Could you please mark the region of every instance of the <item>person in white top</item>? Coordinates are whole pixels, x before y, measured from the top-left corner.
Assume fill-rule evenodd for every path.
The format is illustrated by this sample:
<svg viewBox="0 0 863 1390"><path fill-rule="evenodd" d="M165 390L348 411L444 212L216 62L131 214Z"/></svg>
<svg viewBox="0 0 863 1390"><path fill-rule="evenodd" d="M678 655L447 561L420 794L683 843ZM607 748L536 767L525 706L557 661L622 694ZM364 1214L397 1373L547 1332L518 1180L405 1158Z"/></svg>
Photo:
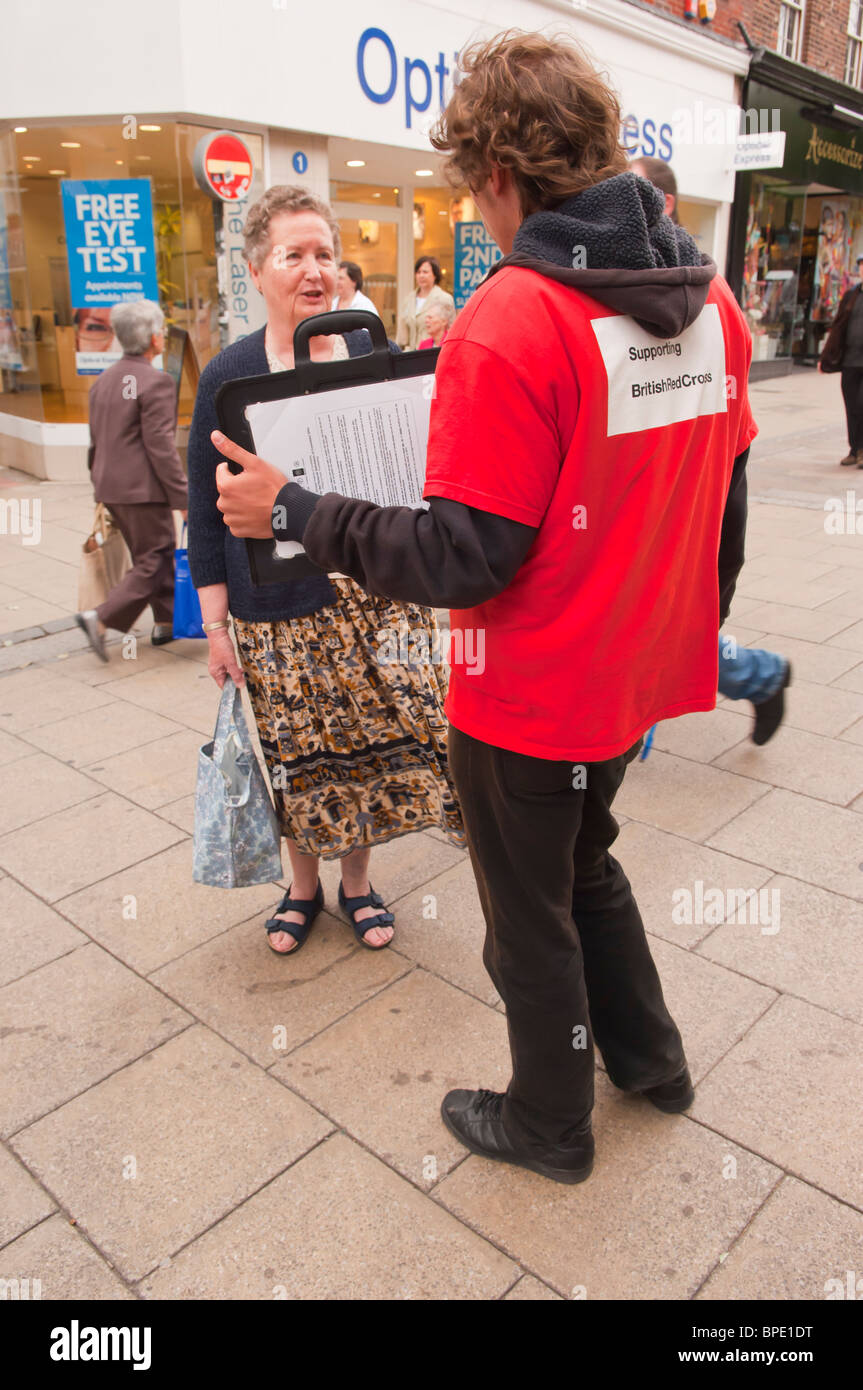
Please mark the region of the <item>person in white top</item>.
<svg viewBox="0 0 863 1390"><path fill-rule="evenodd" d="M362 292L363 274L361 267L354 262L342 261L339 266L337 281L337 294L332 303L332 309L360 309L375 313L380 318L379 310L372 300Z"/></svg>

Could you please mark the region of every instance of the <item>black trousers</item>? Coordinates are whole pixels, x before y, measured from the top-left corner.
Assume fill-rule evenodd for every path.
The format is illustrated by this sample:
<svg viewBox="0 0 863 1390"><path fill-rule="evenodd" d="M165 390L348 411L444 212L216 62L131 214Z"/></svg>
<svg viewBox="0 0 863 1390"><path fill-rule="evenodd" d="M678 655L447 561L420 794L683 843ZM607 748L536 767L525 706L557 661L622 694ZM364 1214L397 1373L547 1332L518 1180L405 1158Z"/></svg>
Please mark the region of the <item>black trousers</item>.
<svg viewBox="0 0 863 1390"><path fill-rule="evenodd" d="M842 368L841 375L841 385L846 415L849 444L851 453L863 450L863 368Z"/></svg>
<svg viewBox="0 0 863 1390"><path fill-rule="evenodd" d="M96 611L100 620L109 628L127 633L145 608L150 604L156 624L171 624L173 620L175 532L172 509L166 504L106 504L128 546L133 562L131 568Z"/></svg>
<svg viewBox="0 0 863 1390"><path fill-rule="evenodd" d="M609 808L641 741L619 758L573 767L572 762L537 759L486 744L449 727L449 759L466 826L470 853L487 928L483 961L506 1008L513 1071L501 1114L511 1136L537 1148L565 1144L589 1123L594 1097L594 1039L613 1083L623 1090L639 1090L671 1080L686 1064L681 1037L667 1009L638 908L623 869L607 851L620 830Z"/></svg>

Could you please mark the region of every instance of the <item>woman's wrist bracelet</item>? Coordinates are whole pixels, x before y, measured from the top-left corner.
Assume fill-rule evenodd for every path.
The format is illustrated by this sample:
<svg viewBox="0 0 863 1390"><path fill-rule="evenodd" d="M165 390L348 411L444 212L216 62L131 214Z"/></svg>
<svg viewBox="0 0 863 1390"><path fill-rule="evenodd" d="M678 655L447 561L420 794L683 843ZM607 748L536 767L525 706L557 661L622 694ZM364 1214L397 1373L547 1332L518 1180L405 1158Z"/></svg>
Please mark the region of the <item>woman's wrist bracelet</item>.
<svg viewBox="0 0 863 1390"><path fill-rule="evenodd" d="M202 623L203 632L209 632L222 629L229 630L229 621L226 619L207 623L206 622Z"/></svg>

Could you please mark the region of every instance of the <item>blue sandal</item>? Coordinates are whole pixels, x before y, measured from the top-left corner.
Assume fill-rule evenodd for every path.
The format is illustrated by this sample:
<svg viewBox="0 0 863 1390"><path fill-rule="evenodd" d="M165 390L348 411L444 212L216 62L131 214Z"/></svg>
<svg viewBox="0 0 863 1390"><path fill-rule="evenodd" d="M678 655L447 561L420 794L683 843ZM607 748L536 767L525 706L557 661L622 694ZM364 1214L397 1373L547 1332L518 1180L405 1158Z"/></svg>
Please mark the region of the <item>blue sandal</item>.
<svg viewBox="0 0 863 1390"><path fill-rule="evenodd" d="M371 885L369 895L346 898L342 883L340 883L338 893L339 905L350 919L357 941L369 950L380 950L391 944L392 939L376 947L364 939L371 929L390 925L394 923L394 915L386 910L379 912L376 916L356 922L354 913L365 907L386 908L383 899L373 889Z"/></svg>
<svg viewBox="0 0 863 1390"><path fill-rule="evenodd" d="M272 952L284 956L293 956L298 953L307 940L316 917L324 907L324 897L322 883L318 880L317 890L313 900L295 900L290 897L290 889L285 895L276 909L277 913L294 911L302 914L305 919L304 923L286 922L274 917L266 921L267 936L280 932L287 932L294 938L297 944L287 951L278 951L270 945Z"/></svg>

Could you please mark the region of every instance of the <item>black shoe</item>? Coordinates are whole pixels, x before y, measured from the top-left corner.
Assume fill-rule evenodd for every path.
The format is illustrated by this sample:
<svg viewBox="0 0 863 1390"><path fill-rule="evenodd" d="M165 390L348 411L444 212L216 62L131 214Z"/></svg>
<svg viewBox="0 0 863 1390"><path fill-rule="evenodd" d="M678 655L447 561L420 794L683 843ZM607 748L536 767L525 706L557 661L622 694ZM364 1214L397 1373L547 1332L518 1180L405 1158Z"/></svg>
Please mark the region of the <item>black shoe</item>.
<svg viewBox="0 0 863 1390"><path fill-rule="evenodd" d="M502 1094L484 1090L453 1090L446 1095L441 1105L441 1115L449 1130L471 1151L487 1158L506 1162L529 1169L557 1182L575 1184L588 1179L593 1169L594 1141L589 1126L576 1145L572 1147L529 1153L515 1144L506 1133L501 1117Z"/></svg>
<svg viewBox="0 0 863 1390"><path fill-rule="evenodd" d="M158 646L168 643L174 640L172 625L164 624L155 624L151 633L151 645Z"/></svg>
<svg viewBox="0 0 863 1390"><path fill-rule="evenodd" d="M692 1105L695 1095L687 1065L682 1072L671 1081L649 1088L638 1093L642 1095L664 1113L680 1113Z"/></svg>
<svg viewBox="0 0 863 1390"><path fill-rule="evenodd" d="M776 692L765 700L754 704L755 714L755 722L752 734L752 741L757 745L764 745L775 733L781 723L784 716L785 701L784 692L791 682L791 665L788 661L782 683Z"/></svg>
<svg viewBox="0 0 863 1390"><path fill-rule="evenodd" d="M75 613L75 622L87 636L91 649L103 662L107 663L109 658L105 648L104 634L99 631L97 615L95 610L90 610L83 612Z"/></svg>

